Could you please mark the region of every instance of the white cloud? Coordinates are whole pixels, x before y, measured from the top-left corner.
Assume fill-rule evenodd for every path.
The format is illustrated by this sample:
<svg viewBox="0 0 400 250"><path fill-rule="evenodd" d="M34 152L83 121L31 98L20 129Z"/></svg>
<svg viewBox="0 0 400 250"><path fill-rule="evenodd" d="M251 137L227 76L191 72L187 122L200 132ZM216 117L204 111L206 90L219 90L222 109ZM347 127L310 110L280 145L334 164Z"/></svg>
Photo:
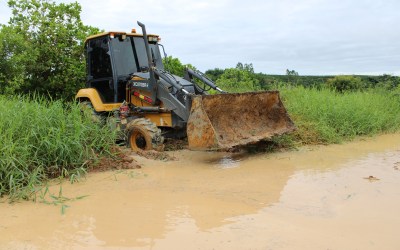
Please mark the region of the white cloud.
<svg viewBox="0 0 400 250"><path fill-rule="evenodd" d="M213 1L209 0L140 0L99 0L95 1L81 0L83 23L107 30L121 30L128 31L137 25L135 21L139 20L145 23L149 33L160 34L168 53L179 58L185 63L190 63L203 70L214 68L234 67L238 61L249 63L253 63L256 71L284 74L287 68L297 70L300 74L367 73L389 73L400 74L400 32L398 32L400 2L396 0L343 0L339 1L327 0L250 0L246 1L230 0ZM0 22L6 22L7 11L4 7L4 1L0 1Z"/></svg>

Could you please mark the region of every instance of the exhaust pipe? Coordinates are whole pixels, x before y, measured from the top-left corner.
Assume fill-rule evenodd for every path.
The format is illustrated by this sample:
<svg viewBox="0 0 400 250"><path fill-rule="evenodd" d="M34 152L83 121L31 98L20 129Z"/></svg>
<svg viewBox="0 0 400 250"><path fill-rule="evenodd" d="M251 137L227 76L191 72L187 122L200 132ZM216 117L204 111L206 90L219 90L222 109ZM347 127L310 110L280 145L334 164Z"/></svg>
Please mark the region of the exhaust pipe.
<svg viewBox="0 0 400 250"><path fill-rule="evenodd" d="M137 24L141 27L147 55L148 59L149 71L150 76L149 89L153 94L152 95L152 105L154 105L156 101L157 91L157 82L155 78L154 69L153 60L150 49L147 34L146 29L144 24L138 21L137 20Z"/></svg>

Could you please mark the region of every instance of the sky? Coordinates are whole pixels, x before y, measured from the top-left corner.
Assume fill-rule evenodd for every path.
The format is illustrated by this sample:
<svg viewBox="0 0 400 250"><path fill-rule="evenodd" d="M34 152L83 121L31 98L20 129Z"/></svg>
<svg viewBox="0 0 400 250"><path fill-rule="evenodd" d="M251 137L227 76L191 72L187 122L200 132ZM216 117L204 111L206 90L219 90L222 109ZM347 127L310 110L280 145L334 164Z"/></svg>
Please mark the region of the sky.
<svg viewBox="0 0 400 250"><path fill-rule="evenodd" d="M129 31L133 28L140 29L135 21L145 22L148 33L159 34L166 49L167 54L180 59L182 63L189 63L204 71L208 69L235 67L238 62L253 64L255 72L261 72L269 74L285 74L287 69L296 71L301 75L365 74L376 75L385 74L400 75L400 0L217 0L78 0L82 7L81 17L84 23L105 30ZM11 14L6 0L0 0L0 23L7 23ZM69 0L58 0L55 2L74 2Z"/></svg>

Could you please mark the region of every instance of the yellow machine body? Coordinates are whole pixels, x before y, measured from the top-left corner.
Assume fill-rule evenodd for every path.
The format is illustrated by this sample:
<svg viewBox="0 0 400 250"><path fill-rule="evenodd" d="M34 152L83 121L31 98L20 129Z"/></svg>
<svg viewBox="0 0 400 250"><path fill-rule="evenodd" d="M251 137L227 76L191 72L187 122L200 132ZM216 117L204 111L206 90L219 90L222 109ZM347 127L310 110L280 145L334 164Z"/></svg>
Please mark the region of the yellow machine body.
<svg viewBox="0 0 400 250"><path fill-rule="evenodd" d="M93 88L79 89L75 99L81 102L84 101L90 101L93 107L96 112L110 112L115 110L119 108L123 103L104 103L101 98L97 90ZM145 113L137 116L142 117L148 119L159 127L172 127L172 117L171 112L164 112L160 113ZM139 97L131 95L130 102L134 105L140 107L151 107L152 105L146 102Z"/></svg>

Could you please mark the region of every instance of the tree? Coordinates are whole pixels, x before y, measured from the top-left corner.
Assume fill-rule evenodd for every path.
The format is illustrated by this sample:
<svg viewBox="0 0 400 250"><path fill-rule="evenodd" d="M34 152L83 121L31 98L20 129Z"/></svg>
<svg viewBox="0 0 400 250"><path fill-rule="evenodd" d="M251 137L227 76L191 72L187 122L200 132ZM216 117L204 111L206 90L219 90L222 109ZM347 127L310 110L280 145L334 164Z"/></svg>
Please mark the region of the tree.
<svg viewBox="0 0 400 250"><path fill-rule="evenodd" d="M79 88L84 87L85 77L85 69L83 44L86 37L99 32L99 29L83 24L80 17L81 7L77 2L68 4L51 2L47 0L11 0L7 2L12 11L12 16L9 21L8 25L3 25L0 30L2 41L0 48L0 93L23 93L36 92L42 94L49 95L54 98L71 98Z"/></svg>
<svg viewBox="0 0 400 250"><path fill-rule="evenodd" d="M178 58L175 58L171 56L168 56L164 58L163 59L164 68L172 74L179 76L183 76L184 74L185 68L197 69L192 65L190 64L182 64Z"/></svg>
<svg viewBox="0 0 400 250"><path fill-rule="evenodd" d="M384 74L382 75L377 77L377 82L376 87L379 87L389 89L396 89L400 84L400 78L398 77L386 74Z"/></svg>
<svg viewBox="0 0 400 250"><path fill-rule="evenodd" d="M217 81L218 78L224 73L224 69L216 68L212 69L210 69L206 71L205 72L205 73L209 79L210 78L213 81Z"/></svg>
<svg viewBox="0 0 400 250"><path fill-rule="evenodd" d="M341 75L333 77L327 80L327 85L332 88L339 92L341 92L359 90L363 89L365 86L360 77Z"/></svg>
<svg viewBox="0 0 400 250"><path fill-rule="evenodd" d="M16 92L21 92L27 85L26 75L27 67L35 63L34 56L30 50L30 45L28 41L19 33L18 33L12 28L7 26L3 26L0 30L0 93L7 94L12 94Z"/></svg>
<svg viewBox="0 0 400 250"><path fill-rule="evenodd" d="M297 82L298 76L299 76L298 72L294 71L296 70L291 70L287 69L286 72L287 78L287 82L291 82L296 84Z"/></svg>
<svg viewBox="0 0 400 250"><path fill-rule="evenodd" d="M236 66L236 69L241 70L242 70L246 71L250 73L254 73L253 63L247 64L246 63L244 64L240 62L238 62Z"/></svg>
<svg viewBox="0 0 400 250"><path fill-rule="evenodd" d="M183 76L185 67L180 61L178 58L175 58L171 56L168 56L164 58L163 59L164 68L172 74L180 76Z"/></svg>
<svg viewBox="0 0 400 250"><path fill-rule="evenodd" d="M256 91L261 90L259 81L256 76L253 72L252 64L244 64L238 63L236 68L231 68L225 69L223 74L217 79L216 84L224 90L231 92L243 92Z"/></svg>

